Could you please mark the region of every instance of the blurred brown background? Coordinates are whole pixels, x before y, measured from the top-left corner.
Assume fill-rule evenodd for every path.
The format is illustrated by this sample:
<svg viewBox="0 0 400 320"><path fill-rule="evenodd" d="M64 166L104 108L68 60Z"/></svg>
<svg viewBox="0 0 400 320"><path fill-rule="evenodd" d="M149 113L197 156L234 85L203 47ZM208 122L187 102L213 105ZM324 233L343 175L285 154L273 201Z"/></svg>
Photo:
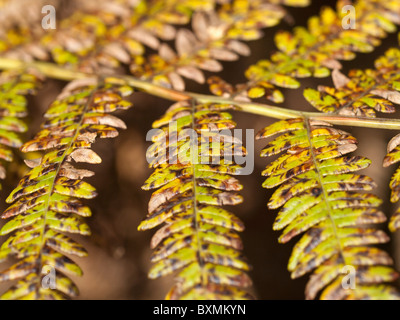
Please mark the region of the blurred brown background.
<svg viewBox="0 0 400 320"><path fill-rule="evenodd" d="M147 204L151 194L141 190L141 186L151 172L146 163L145 153L150 144L146 139L146 133L151 127L152 122L163 114L170 102L141 93L133 95L134 108L120 115L129 128L121 133L120 137L111 141L98 141L93 148L104 159L101 165L90 167L96 172L96 176L87 180L97 188L99 194L96 199L88 202L93 212L93 217L88 219L93 235L88 239L79 238L85 245L89 252L89 258L75 259L83 268L85 275L81 278L74 278L81 292L80 299L163 299L172 282L172 278L156 280L147 280L147 273L150 267L150 252L149 244L153 231L139 233L136 228L147 212ZM245 199L244 204L231 208L244 222L247 230L241 235L244 242L245 254L253 266L253 270L250 274L254 282L253 290L259 299L302 299L307 276L297 280L291 280L286 267L295 240L283 246L276 241L280 233L272 231L272 226L276 212L268 210L266 205L271 192L261 188L263 178L260 174L268 160L257 155L266 142L255 142L255 167L252 175L239 177L244 186L242 194ZM360 141L357 153L373 160L373 165L363 172L373 177L379 186L376 192L386 201L382 209L390 216L394 208L389 202L388 183L394 168L383 169L381 165L386 151L386 142L397 133L386 130L368 130L348 127L343 129L352 132ZM243 58L236 62L224 63L225 71L219 75L235 84L245 81L243 73L250 64L269 56L276 48L273 43L273 37L278 29L290 29L294 27L284 22L277 27L265 30L265 37L261 40L250 43L253 53L251 58ZM65 83L58 81L49 81L35 98L31 98L30 130L25 137L30 139L39 129L43 113ZM392 35L372 54L359 54L356 61L343 63L345 71L354 68L372 68L374 59L391 46L397 46L396 35ZM314 0L311 7L296 9L288 9L297 25L306 25L307 18L318 13L322 5L334 5L336 1L322 1ZM258 116L234 112L234 117L240 129L254 128L256 132L275 120ZM303 98L301 90L284 90L286 101L282 106L293 109L314 111ZM18 180L18 172L13 172L3 184L3 190L0 195L2 210L5 206L4 200ZM398 235L392 235L392 241L385 247L395 258L400 270L399 242ZM316 88L318 84L331 84L331 79L307 79L302 81L302 89L309 87ZM208 93L208 88L187 80L187 90ZM65 14L72 8L64 3L64 8L60 15Z"/></svg>

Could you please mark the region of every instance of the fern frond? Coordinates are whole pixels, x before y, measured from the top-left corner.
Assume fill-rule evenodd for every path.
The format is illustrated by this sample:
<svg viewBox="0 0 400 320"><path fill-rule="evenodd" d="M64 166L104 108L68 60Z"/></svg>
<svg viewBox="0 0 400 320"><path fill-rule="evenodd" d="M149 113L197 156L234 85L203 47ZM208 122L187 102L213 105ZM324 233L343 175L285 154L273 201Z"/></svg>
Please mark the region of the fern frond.
<svg viewBox="0 0 400 320"><path fill-rule="evenodd" d="M11 1L5 1L0 6L0 21L2 21L2 27L0 30L0 55L4 57L26 61L31 61L35 59L40 60L49 60L50 56L44 47L40 43L40 39L45 35L46 31L42 26L42 20L44 16L41 10L47 5L52 5L56 10L60 9L62 1L56 0L49 2L45 0L15 0Z"/></svg>
<svg viewBox="0 0 400 320"><path fill-rule="evenodd" d="M172 25L157 20L159 11L168 10L160 5L161 1L152 1L149 5L146 0L136 1L122 1L116 0L106 1L97 1L96 6L84 5L70 16L58 21L56 30L48 30L45 34L41 33L32 34L29 30L10 29L2 40L0 36L0 53L7 57L28 61L33 59L44 60L54 59L57 64L74 66L85 72L94 73L101 68L115 68L119 66L120 61L128 63L133 56L143 54L144 49L141 44L142 42L152 47L157 47L159 43L157 36L169 40L174 37L175 29ZM190 15L190 11L185 10L186 6L182 4L183 14ZM172 23L179 23L172 19L174 14L170 11Z"/></svg>
<svg viewBox="0 0 400 320"><path fill-rule="evenodd" d="M156 128L160 128L159 133L153 137L154 144L148 149L148 159L152 159L150 166L156 169L144 185L143 189L159 189L153 193L149 203L149 214L139 227L141 231L164 225L152 236L151 247L155 250L151 259L154 264L149 273L149 277L153 279L179 271L175 285L167 295L167 299L248 299L252 297L243 289L252 284L246 272L250 268L240 251L242 247L242 243L237 233L244 230L243 223L234 215L220 206L227 205L234 205L242 202L242 197L236 193L243 188L240 182L232 176L240 173L241 167L228 158L237 155L243 155L246 151L240 141L221 130L227 130L236 126L228 112L224 112L233 106L216 104L198 104L194 101L175 103L166 113L164 117L152 124Z"/></svg>
<svg viewBox="0 0 400 320"><path fill-rule="evenodd" d="M383 164L384 167L387 167L400 161L400 134L398 134L392 138L388 144L387 149L387 154L384 159ZM392 176L389 185L391 190L391 194L390 201L394 203L399 201L400 197L400 168L398 168ZM398 208L392 216L389 223L389 227L390 231L394 232L400 228L400 208Z"/></svg>
<svg viewBox="0 0 400 320"><path fill-rule="evenodd" d="M400 104L399 82L400 76L400 49L393 48L387 51L384 56L378 58L375 62L375 69L357 70L351 70L348 78L337 70L332 73L333 81L336 87L319 86L317 90L309 88L304 91L304 96L314 107L323 112L358 116L375 117L377 111L385 113L391 113L395 112L394 104Z"/></svg>
<svg viewBox="0 0 400 320"><path fill-rule="evenodd" d="M283 31L276 33L275 43L279 51L273 54L269 60L262 60L248 69L245 74L248 80L247 84L238 86L237 91L234 95L243 98L260 98L264 96L272 101L279 103L283 101L283 94L275 87L290 88L298 88L300 84L296 78L315 77L327 77L330 73L330 69L341 69L340 60L350 60L354 58L356 52L370 52L381 43L380 39L386 37L387 33L396 31L396 24L400 24L400 2L393 0L386 1L374 0L359 0L354 3L356 15L356 29L343 29L342 20L345 14L341 11L348 1L338 1L336 11L329 7L324 7L319 16L309 18L308 27L296 27L293 32Z"/></svg>
<svg viewBox="0 0 400 320"><path fill-rule="evenodd" d="M49 32L39 39L17 35L18 41L12 45L3 43L4 50L0 50L5 56L25 60L37 59L48 60L50 56L59 64L75 66L78 70L89 73L113 71L122 64L129 65L132 73L137 77L146 80L150 80L167 87L183 90L185 83L182 78L188 78L203 83L205 78L201 69L214 72L222 70L222 65L217 61L236 60L241 55L249 55L250 49L241 40L255 40L262 36L260 29L276 25L287 14L280 4L303 6L309 4L307 0L277 1L248 1L234 0L217 5L220 1L213 0L193 1L160 0L131 2L113 1L100 1L98 7L75 13L71 16L60 21L56 30ZM192 21L194 33L187 29L176 31L175 25L184 25ZM158 53L145 58L145 46L158 51ZM176 52L162 41L169 41L176 38Z"/></svg>
<svg viewBox="0 0 400 320"><path fill-rule="evenodd" d="M238 59L240 55L250 55L250 48L243 41L258 40L262 35L261 29L277 25L286 14L285 10L281 6L270 4L274 1L245 1L235 0L230 3L226 3L216 12L212 11L207 13L196 12L192 19L192 31L185 29L180 29L177 33L175 44L176 52L166 44L162 44L157 55L152 55L146 60L138 61L130 67L133 74L146 80L151 80L160 85L184 91L185 83L182 77L201 83L205 83L205 77L202 70L217 72L222 70L222 65L217 61L233 61ZM306 5L308 1L292 1L291 5Z"/></svg>
<svg viewBox="0 0 400 320"><path fill-rule="evenodd" d="M40 21L43 17L42 12L42 7L49 4L47 0L2 0L0 3L0 21L2 21L2 27L0 30L0 39L4 37L4 33L6 33L12 30L18 29L20 31L27 32L29 28L31 33L33 28L35 30L42 29ZM58 7L59 1L57 0L53 0L51 4L56 7Z"/></svg>
<svg viewBox="0 0 400 320"><path fill-rule="evenodd" d="M267 178L263 184L264 188L273 188L279 186L272 196L268 204L269 209L276 209L282 207L273 226L274 230L284 230L279 239L280 243L286 243L294 237L305 232L294 248L288 266L292 278L297 278L316 268L306 287L306 299L314 299L322 289L320 299L399 299L400 296L392 286L384 284L396 280L398 275L391 266L393 262L387 253L368 245L388 242L389 238L384 232L371 226L385 221L386 217L378 208L382 201L372 193L362 193L376 187L372 179L364 175L353 173L367 167L371 161L363 157L346 155L356 149L356 139L349 134L320 121L304 119L292 119L277 122L261 131L256 138L261 139L280 134L263 149L261 155L266 157L284 152L278 159L269 164L263 172ZM355 289L345 289L347 266L353 267L355 271Z"/></svg>
<svg viewBox="0 0 400 320"><path fill-rule="evenodd" d="M96 137L110 138L118 135L117 128L126 128L122 121L108 114L114 110L130 108L130 103L122 99L131 93L131 89L123 85L111 85L106 82L98 84L96 79L86 79L70 82L45 114L46 119L40 132L30 141L22 146L22 152L31 152L44 151L43 158L27 161L28 166L32 168L22 179L6 200L11 206L3 213L2 218L10 220L0 230L0 235L10 235L1 247L0 254L1 260L12 256L20 260L8 269L0 273L0 281L11 280L20 280L1 297L5 299L59 299L77 295L78 290L68 275L81 276L82 270L66 255L86 256L86 250L79 244L64 233L87 235L91 232L83 218L91 215L90 209L82 203L80 199L90 199L96 196L95 188L81 179L94 175L92 171L75 168L72 164L73 161L93 164L101 162L101 158L90 148ZM42 286L42 278L45 267L56 269L56 289L53 290Z"/></svg>
<svg viewBox="0 0 400 320"><path fill-rule="evenodd" d="M37 90L40 86L43 78L39 73L34 70L13 70L0 73L0 159L10 162L13 160L13 153L12 148L17 148L21 147L23 143L19 134L27 131L27 126L22 119L28 114L27 105L27 98L24 96L35 94ZM5 179L6 171L2 164L0 164L0 179Z"/></svg>
<svg viewBox="0 0 400 320"><path fill-rule="evenodd" d="M144 59L145 45L155 50L159 49L162 40L168 41L174 39L176 35L176 29L174 25L184 25L190 21L192 13L196 11L213 11L216 5L216 0L193 1L189 0L180 1L174 0L158 0L148 1L142 0L136 2L122 1L102 1L96 9L78 13L60 23L60 29L42 39L42 44L51 52L54 59L60 64L68 64L77 65L79 69L88 72L95 72L101 69L116 69L121 63L128 65L136 64Z"/></svg>

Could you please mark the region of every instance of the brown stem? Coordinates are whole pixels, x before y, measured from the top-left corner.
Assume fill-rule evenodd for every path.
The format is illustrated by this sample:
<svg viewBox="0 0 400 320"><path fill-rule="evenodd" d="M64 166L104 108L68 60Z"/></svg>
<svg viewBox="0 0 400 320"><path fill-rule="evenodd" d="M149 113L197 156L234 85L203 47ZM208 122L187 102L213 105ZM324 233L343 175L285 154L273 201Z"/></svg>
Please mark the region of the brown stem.
<svg viewBox="0 0 400 320"><path fill-rule="evenodd" d="M119 83L123 80L129 85L145 92L151 95L174 101L180 101L194 99L202 103L217 103L232 104L240 111L264 116L277 119L283 119L303 117L305 116L311 119L323 120L332 124L347 126L364 127L380 129L385 129L400 130L400 119L372 118L334 115L317 112L305 112L264 104L249 102L236 101L232 99L211 95L200 94L188 92L184 92L162 87L152 83L138 79L132 76L126 75L102 75L90 74L72 70L52 63L44 62L33 62L27 63L17 60L5 58L0 58L0 69L7 70L23 69L29 67L35 68L44 75L51 78L69 81L77 79L89 78L101 76L107 78L110 82L114 80Z"/></svg>

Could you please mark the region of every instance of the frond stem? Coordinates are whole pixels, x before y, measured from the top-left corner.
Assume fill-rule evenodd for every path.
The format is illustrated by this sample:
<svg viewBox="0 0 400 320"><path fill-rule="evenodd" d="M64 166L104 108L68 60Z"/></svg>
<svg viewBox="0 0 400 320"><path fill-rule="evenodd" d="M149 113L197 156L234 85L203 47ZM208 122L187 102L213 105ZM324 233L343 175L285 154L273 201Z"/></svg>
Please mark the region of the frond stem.
<svg viewBox="0 0 400 320"><path fill-rule="evenodd" d="M197 150L197 148L191 148L191 162L193 173L192 181L193 185L193 204L194 226L196 234L197 252L197 257L201 272L201 283L203 287L205 284L204 266L203 268L204 262L202 252L202 247L201 240L199 234L200 230L199 221L199 215L197 205L197 196L196 185L197 187L196 166L198 153L194 154L193 150ZM195 130L195 119L196 105L196 101L192 99L191 101L192 123L192 130ZM196 139L195 143L198 144L198 142Z"/></svg>
<svg viewBox="0 0 400 320"><path fill-rule="evenodd" d="M45 76L56 79L68 81L78 79L108 77L126 81L131 86L155 96L174 101L190 100L194 99L200 103L215 103L230 104L235 106L240 111L272 118L278 119L301 118L306 117L310 119L316 119L325 121L335 125L362 127L381 129L400 130L400 119L376 118L349 116L330 114L326 114L319 112L306 112L279 107L266 104L251 102L236 101L230 98L226 98L212 95L201 94L189 92L183 92L167 88L127 75L99 75L80 72L48 62L25 62L18 60L0 57L0 70L8 70L26 68L35 68Z"/></svg>
<svg viewBox="0 0 400 320"><path fill-rule="evenodd" d="M68 151L72 148L73 144L76 140L79 135L80 128L82 127L85 115L90 106L93 101L93 98L95 90L93 90L85 106L78 123L77 124L77 128L72 139L62 155L61 160L58 164L55 174L51 189L47 197L44 209L43 220L43 226L41 232L40 250L39 254L40 268L43 264L43 260L42 255L44 246L46 241L45 237L47 224L47 214L50 210L50 203L51 197L55 191L55 187L63 164L68 155ZM37 286L41 285L38 281ZM39 269L39 274L41 271Z"/></svg>
<svg viewBox="0 0 400 320"><path fill-rule="evenodd" d="M326 211L325 212L328 218L331 223L333 235L337 243L338 253L340 257L341 262L345 265L347 265L345 256L341 242L338 233L337 226L333 217L333 211L332 207L328 198L328 193L324 185L320 169L320 165L315 153L314 146L312 140L312 131L309 118L305 117L304 120L306 126L308 143L310 148L310 155L317 175L318 183L321 189L323 200L325 204Z"/></svg>

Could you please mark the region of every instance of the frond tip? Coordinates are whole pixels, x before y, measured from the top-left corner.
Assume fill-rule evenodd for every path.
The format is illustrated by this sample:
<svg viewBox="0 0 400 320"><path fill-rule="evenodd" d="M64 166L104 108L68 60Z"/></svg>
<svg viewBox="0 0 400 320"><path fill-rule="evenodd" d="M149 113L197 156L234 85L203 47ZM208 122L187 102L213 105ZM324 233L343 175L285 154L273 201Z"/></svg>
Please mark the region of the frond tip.
<svg viewBox="0 0 400 320"><path fill-rule="evenodd" d="M23 152L44 151L43 158L27 161L28 166L32 168L19 183L6 200L11 206L3 213L2 218L9 219L0 231L0 235L10 235L0 248L0 257L2 261L8 257L15 257L20 260L8 269L0 273L0 281L11 280L18 280L17 284L3 294L2 299L60 299L77 296L79 290L68 276L80 276L83 270L66 255L86 256L87 252L82 246L64 233L90 235L90 230L83 218L91 215L90 209L82 203L80 199L90 199L96 196L95 188L81 179L94 175L92 171L76 168L71 161L86 163L101 163L101 158L90 148L98 135L102 138L115 137L118 133L117 128L125 128L124 122L106 113L116 110L130 108L130 103L122 99L131 93L131 88L121 85L117 86L106 83L97 83L97 79L85 79L72 82L67 86L45 114L47 120L43 123L41 131L30 141L24 144L22 148ZM55 288L43 286L42 280L49 268L55 271Z"/></svg>
<svg viewBox="0 0 400 320"><path fill-rule="evenodd" d="M156 278L173 273L178 270L177 283L167 295L167 299L248 299L252 297L243 289L251 285L251 281L246 272L250 267L241 253L242 243L237 233L244 230L243 223L234 215L220 206L227 205L234 205L242 202L242 197L236 193L243 188L234 176L240 173L241 167L225 157L246 152L241 143L223 131L235 127L230 114L224 111L232 107L228 105L208 104L199 104L187 102L181 102L172 106L163 118L154 123L154 127L162 129L153 137L154 144L148 149L148 158L152 158L150 166L156 169L144 185L143 189L156 189L149 202L149 214L139 226L139 230L145 230L165 224L153 236L151 247L155 249L151 259L154 264L149 273L149 278ZM171 125L174 120L176 125Z"/></svg>
<svg viewBox="0 0 400 320"><path fill-rule="evenodd" d="M379 224L385 221L386 217L378 208L382 201L372 193L362 193L375 187L375 183L367 176L353 173L370 165L370 160L363 157L346 155L356 149L356 139L346 132L333 128L330 124L320 121L299 118L280 121L262 130L258 135L258 139L267 138L277 134L281 134L267 145L262 151L262 156L269 156L285 152L278 159L269 164L262 174L268 176L263 185L266 189L278 186L267 205L271 209L281 208L274 224L274 230L284 229L279 241L285 243L296 236L305 233L294 247L288 267L293 279L315 270L306 287L306 299L314 299L322 289L320 299L400 299L400 296L394 288L383 283L394 281L398 276L391 266L393 262L387 253L380 249L368 246L386 242L390 239L384 232L367 225ZM347 286L349 268L354 271L353 287Z"/></svg>
<svg viewBox="0 0 400 320"><path fill-rule="evenodd" d="M265 97L277 103L283 102L283 94L275 87L288 88L299 88L300 82L296 79L310 77L328 77L331 70L342 68L341 60L347 61L355 58L357 52L366 53L373 51L375 47L381 44L381 39L386 37L388 33L394 32L400 21L400 6L398 1L364 0L354 1L354 7L357 14L357 29L345 29L342 24L345 13L341 11L345 5L350 4L347 0L337 1L337 10L324 6L319 16L311 17L308 21L308 28L297 26L292 32L286 31L279 31L275 37L275 42L279 51L273 54L269 60L261 60L249 67L245 74L249 81L245 86L248 98L258 98Z"/></svg>
<svg viewBox="0 0 400 320"><path fill-rule="evenodd" d="M348 78L337 70L332 71L332 76L335 87L319 86L318 91L310 88L304 91L305 98L316 108L321 111L330 113L334 112L345 115L354 116L376 117L376 111L384 113L391 113L395 112L394 104L400 103L399 82L400 77L399 73L400 69L400 50L396 48L392 48L375 61L375 69L357 70L351 70Z"/></svg>

